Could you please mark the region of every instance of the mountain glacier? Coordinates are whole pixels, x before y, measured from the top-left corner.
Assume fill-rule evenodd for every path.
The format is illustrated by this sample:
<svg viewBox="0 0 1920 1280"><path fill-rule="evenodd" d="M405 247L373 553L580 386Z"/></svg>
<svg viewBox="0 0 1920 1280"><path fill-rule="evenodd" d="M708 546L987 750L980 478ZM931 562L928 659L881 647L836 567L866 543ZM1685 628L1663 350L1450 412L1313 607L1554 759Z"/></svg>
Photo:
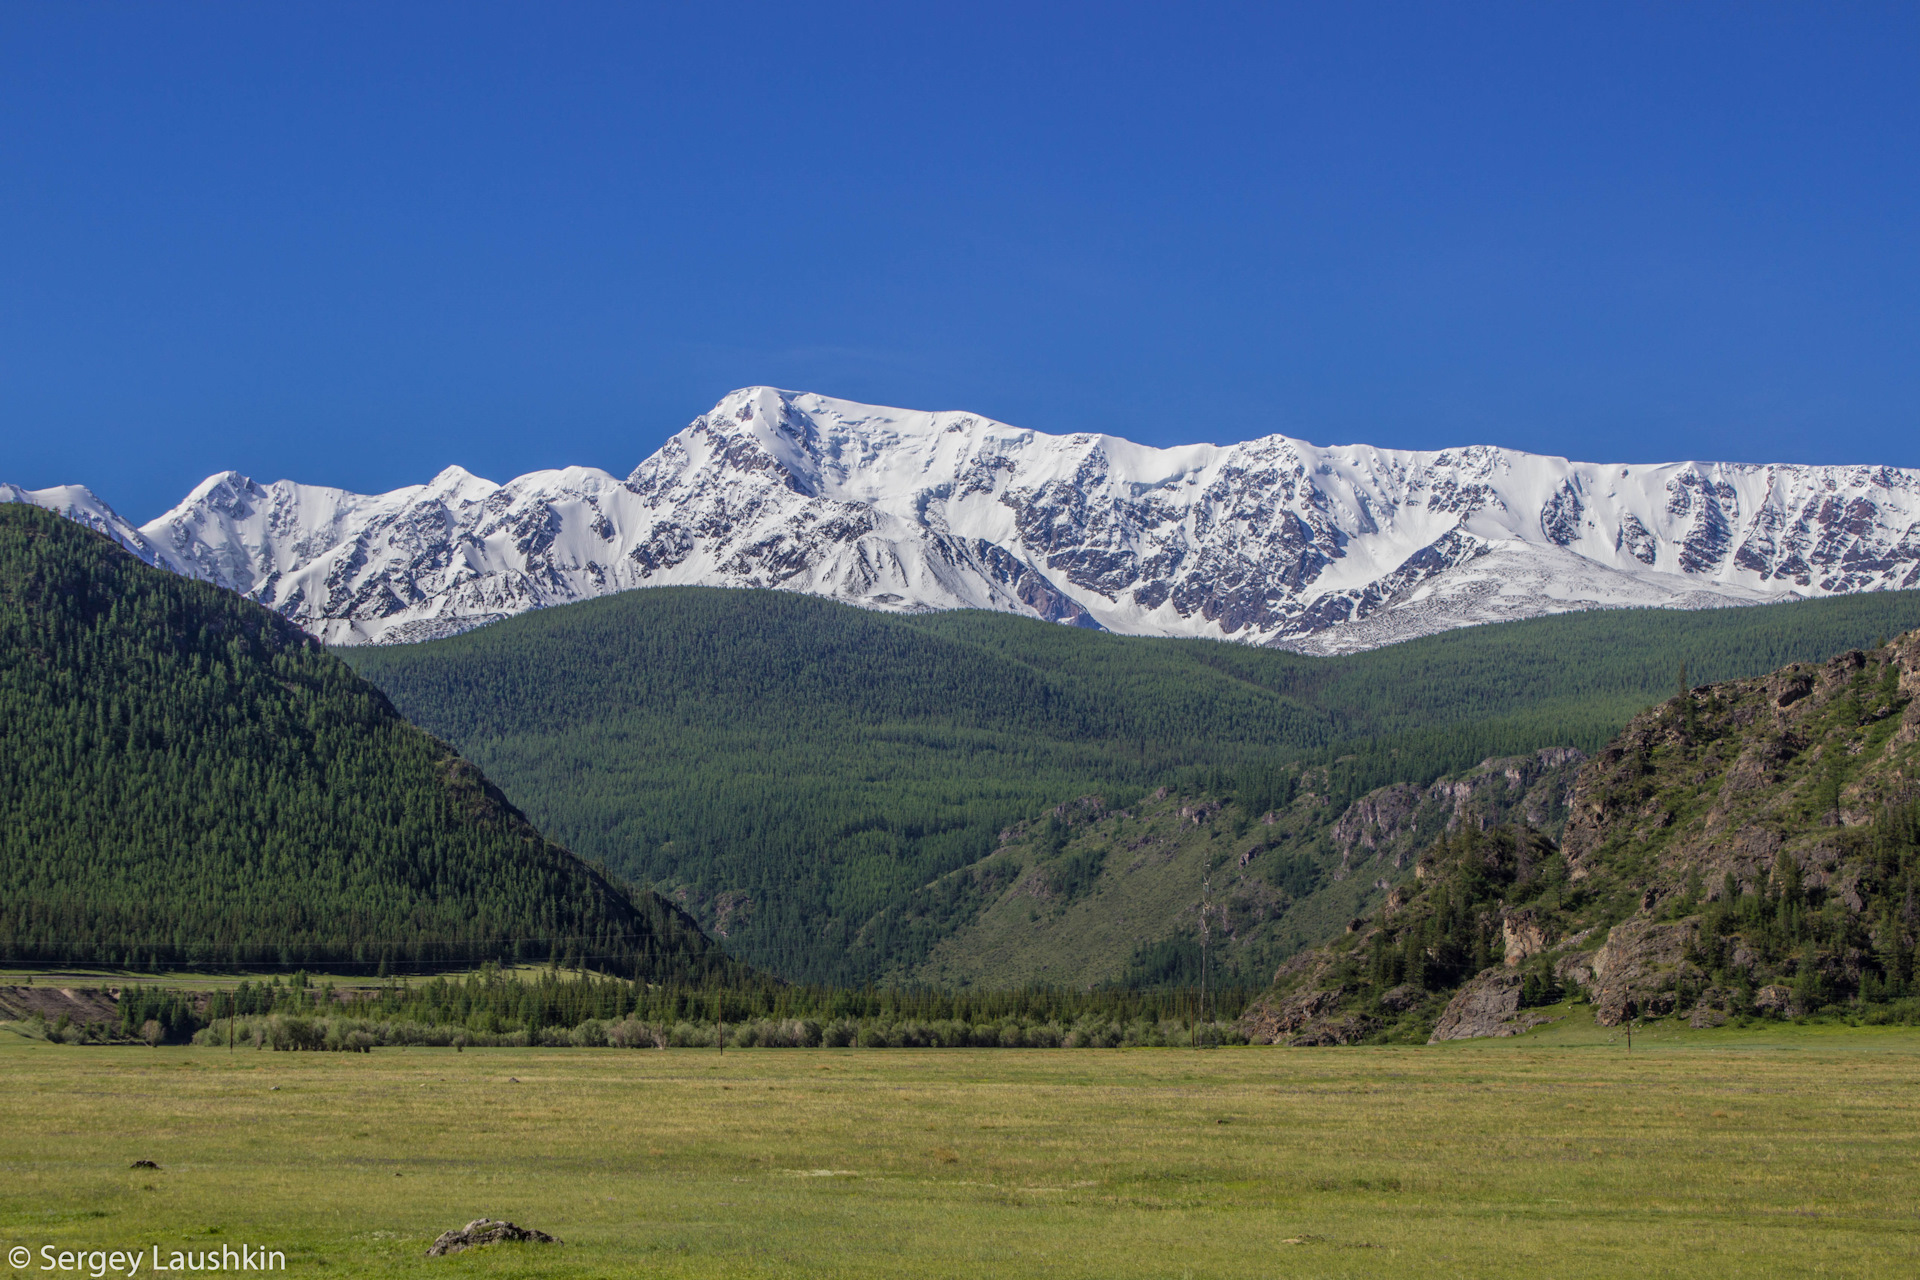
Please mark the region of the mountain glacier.
<svg viewBox="0 0 1920 1280"><path fill-rule="evenodd" d="M1046 435L961 412L914 412L758 387L733 392L622 479L590 467L539 471L499 485L452 466L426 484L377 495L216 473L160 518L136 529L81 486L32 491L0 484L0 501L35 501L98 528L150 562L229 587L278 610L330 644L395 643L447 635L530 609L646 586L681 584L788 589L890 611L987 608L1132 634L1217 637L1323 653L1359 649L1475 623L1596 607L1708 607L1920 586L1920 471L1868 466L1583 463L1484 446L1429 452L1317 446L1276 434L1239 444L1149 448L1104 434Z"/></svg>

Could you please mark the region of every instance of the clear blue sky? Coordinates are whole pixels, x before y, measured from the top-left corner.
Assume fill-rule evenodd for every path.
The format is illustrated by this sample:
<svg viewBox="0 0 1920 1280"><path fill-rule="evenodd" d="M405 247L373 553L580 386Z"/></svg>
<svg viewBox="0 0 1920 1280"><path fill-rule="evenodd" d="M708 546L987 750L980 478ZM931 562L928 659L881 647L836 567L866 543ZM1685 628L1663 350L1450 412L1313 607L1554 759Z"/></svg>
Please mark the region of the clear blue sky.
<svg viewBox="0 0 1920 1280"><path fill-rule="evenodd" d="M912 5L67 4L0 1L0 478L32 486L84 481L134 519L149 519L217 468L373 490L421 481L452 461L493 478L573 462L624 472L730 388L761 382L919 408L967 408L1044 431L1105 430L1154 444L1288 434L1421 448L1482 441L1600 460L1699 458L1920 464L1920 5Z"/></svg>

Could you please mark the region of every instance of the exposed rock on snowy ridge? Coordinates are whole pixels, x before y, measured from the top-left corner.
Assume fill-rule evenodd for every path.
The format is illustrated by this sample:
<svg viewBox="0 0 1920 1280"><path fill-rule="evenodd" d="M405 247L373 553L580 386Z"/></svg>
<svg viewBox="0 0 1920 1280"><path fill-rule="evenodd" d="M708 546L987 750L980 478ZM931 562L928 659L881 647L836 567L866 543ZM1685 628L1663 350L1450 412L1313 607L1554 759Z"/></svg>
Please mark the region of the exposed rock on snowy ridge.
<svg viewBox="0 0 1920 1280"><path fill-rule="evenodd" d="M106 503L82 485L65 485L30 491L9 483L0 483L0 503L29 503L57 513L107 536L147 563L177 571L181 568L169 558L163 549L150 542L141 531L122 518Z"/></svg>
<svg viewBox="0 0 1920 1280"><path fill-rule="evenodd" d="M764 388L733 392L621 480L591 467L538 472L498 485L452 467L426 484L375 496L223 473L206 480L173 510L135 531L84 489L0 492L78 514L149 560L248 593L332 643L401 642L446 635L526 610L644 586L677 584L782 588L895 611L982 607L1135 634L1221 637L1320 652L1356 650L1463 625L1599 606L1706 607L1920 586L1920 472L1890 468L1685 463L1629 466L1583 463L1482 446L1428 453L1314 445L1277 435L1237 444L1151 449L1106 435L1047 436L960 412L918 413Z"/></svg>

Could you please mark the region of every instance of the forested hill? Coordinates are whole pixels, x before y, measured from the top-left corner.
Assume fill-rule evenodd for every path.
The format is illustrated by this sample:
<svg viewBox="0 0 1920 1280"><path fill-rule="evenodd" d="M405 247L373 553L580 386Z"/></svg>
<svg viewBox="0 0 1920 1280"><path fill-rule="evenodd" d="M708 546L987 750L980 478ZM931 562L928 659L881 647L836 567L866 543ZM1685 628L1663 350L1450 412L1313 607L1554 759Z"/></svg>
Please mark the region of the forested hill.
<svg viewBox="0 0 1920 1280"><path fill-rule="evenodd" d="M730 964L687 916L650 894L633 897L532 827L470 763L396 714L386 697L285 620L233 593L145 566L101 535L30 505L0 506L0 962L416 969L481 961L579 957L630 975L697 976Z"/></svg>
<svg viewBox="0 0 1920 1280"><path fill-rule="evenodd" d="M1002 829L1089 793L1116 807L1163 783L1233 795L1255 814L1288 800L1302 764L1327 767L1317 784L1331 822L1350 801L1382 784L1416 782L1553 745L1598 748L1639 710L1670 692L1682 662L1703 679L1756 673L1920 624L1920 592L1698 613L1643 611L1580 614L1460 631L1347 658L1324 659L1221 643L1120 637L978 611L902 618L782 592L661 587L528 614L448 640L346 653L409 717L454 742L556 838L682 901L739 956L792 978L857 982L914 968L953 920L919 928L900 915L924 887L996 849Z"/></svg>
<svg viewBox="0 0 1920 1280"><path fill-rule="evenodd" d="M1762 677L1687 689L1640 716L1579 772L1560 843L1527 826L1462 823L1418 855L1419 883L1391 894L1382 909L1331 944L1290 961L1250 1021L1262 1038L1313 1044L1514 1034L1541 1017L1530 1008L1582 994L1603 1026L1635 1016L1681 1015L1702 1026L1753 1013L1788 1016L1839 1006L1872 1021L1920 1019L1915 957L1920 931L1920 632Z"/></svg>

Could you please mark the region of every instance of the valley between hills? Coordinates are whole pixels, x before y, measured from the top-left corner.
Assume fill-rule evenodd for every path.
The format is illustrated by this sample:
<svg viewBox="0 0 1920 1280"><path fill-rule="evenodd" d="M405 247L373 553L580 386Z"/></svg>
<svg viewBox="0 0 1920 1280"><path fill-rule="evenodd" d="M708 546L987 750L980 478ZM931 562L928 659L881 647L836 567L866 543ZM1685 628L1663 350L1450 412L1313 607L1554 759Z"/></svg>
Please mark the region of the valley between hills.
<svg viewBox="0 0 1920 1280"><path fill-rule="evenodd" d="M8 1280L917 1280L1888 1280L1920 1266L1920 4L888 5L13 3L0 10L0 1253Z"/></svg>
<svg viewBox="0 0 1920 1280"><path fill-rule="evenodd" d="M279 616L230 592L145 565L100 534L23 503L0 509L6 541L7 963L396 977L483 964L672 990L739 989L707 1018L842 1021L958 1020L969 1043L1013 1017L1016 1040L1098 1039L1085 1018L1147 1019L1118 1037L1150 1042L1204 983L1212 1035L1337 1043L1514 1030L1522 1010L1577 995L1608 1019L1624 1007L1696 1010L1706 1020L1842 1006L1905 1007L1912 944L1902 889L1911 834L1911 641L1887 641L1920 623L1920 595L1894 591L1739 610L1590 612L1468 629L1335 659L1214 642L1114 636L983 611L897 616L788 593L668 587L539 611L436 642L324 651ZM632 993L435 998L486 1014L485 1036L590 1016L699 1026L704 1005ZM168 1004L162 1035L189 1035L220 1017L325 1009L305 983L256 997ZM956 992L848 1005L833 991ZM994 1007L977 1000L1012 991L1073 993Z"/></svg>
<svg viewBox="0 0 1920 1280"><path fill-rule="evenodd" d="M1910 1269L1915 1240L1887 1207L1913 1178L1897 1138L1914 1074L1920 806L1920 595L1895 591L1734 610L1577 613L1452 632L1344 657L1107 634L983 611L899 616L781 592L664 588L543 610L425 644L332 650L242 595L147 565L102 534L26 503L0 507L0 1048L6 1124L69 1134L52 1152L7 1160L0 1220L83 1252L107 1229L202 1260L227 1240L269 1241L297 1265L390 1275L481 1204L554 1238L476 1250L470 1268L767 1275L800 1258L841 1275L895 1275L903 1251L957 1275L1120 1275L1175 1252L1216 1275L1420 1268L1446 1274L1615 1275L1628 1264L1727 1276L1780 1268L1866 1275Z"/></svg>
<svg viewBox="0 0 1920 1280"><path fill-rule="evenodd" d="M1328 938L1410 876L1419 850L1465 821L1493 827L1518 818L1557 841L1583 755L1598 752L1644 707L1670 697L1683 664L1701 680L1760 674L1793 660L1814 661L1920 624L1920 596L1896 592L1733 611L1589 613L1472 629L1331 660L1213 642L1118 637L977 611L899 618L785 593L660 588L532 614L445 641L338 651L412 719L461 749L558 840L679 904L741 959L788 978L827 983L1176 982L1197 978L1203 887L1216 981L1259 988L1289 955Z"/></svg>

